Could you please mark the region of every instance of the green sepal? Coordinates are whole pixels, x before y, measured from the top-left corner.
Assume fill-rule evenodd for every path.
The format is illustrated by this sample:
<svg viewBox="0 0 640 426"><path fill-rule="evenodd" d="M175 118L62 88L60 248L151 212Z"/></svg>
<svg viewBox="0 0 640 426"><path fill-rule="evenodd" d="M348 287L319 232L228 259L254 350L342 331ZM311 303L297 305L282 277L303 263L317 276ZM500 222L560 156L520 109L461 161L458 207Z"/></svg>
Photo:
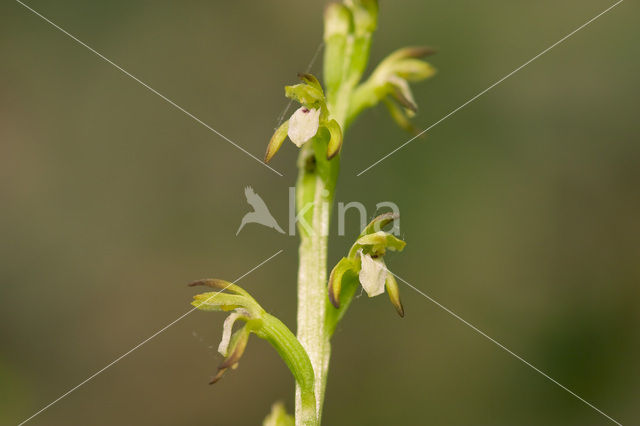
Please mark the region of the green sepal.
<svg viewBox="0 0 640 426"><path fill-rule="evenodd" d="M384 231L380 231L365 235L359 238L354 245L360 248L366 248L365 252L378 255L384 254L387 249L394 251L402 251L406 245L406 243L393 235Z"/></svg>
<svg viewBox="0 0 640 426"><path fill-rule="evenodd" d="M333 334L336 328L348 309L360 285L358 271L360 267L359 263L359 259L357 259L358 265L355 270L351 269L347 270L342 276L341 283L341 288L339 298L339 308L335 307L330 300L326 300L326 317L325 321L330 334Z"/></svg>
<svg viewBox="0 0 640 426"><path fill-rule="evenodd" d="M399 77L411 82L416 82L424 80L431 77L436 73L436 69L430 64L421 60L411 58L398 61L389 67L390 71Z"/></svg>
<svg viewBox="0 0 640 426"><path fill-rule="evenodd" d="M309 73L299 73L298 76L303 82L312 87L318 90L322 95L324 98L324 93L321 85L318 79L313 75Z"/></svg>
<svg viewBox="0 0 640 426"><path fill-rule="evenodd" d="M397 282L394 275L389 271L387 269L387 274L385 284L386 290L390 300L396 311L400 317L404 317L404 309L400 299L399 290Z"/></svg>
<svg viewBox="0 0 640 426"><path fill-rule="evenodd" d="M342 288L343 277L349 271L357 273L359 267L357 259L351 259L344 257L336 264L330 274L328 288L328 296L330 301L335 308L340 308L340 295Z"/></svg>
<svg viewBox="0 0 640 426"><path fill-rule="evenodd" d="M288 120L281 125L280 125L271 138L266 151L264 160L266 164L270 161L280 148L287 136L289 124Z"/></svg>
<svg viewBox="0 0 640 426"><path fill-rule="evenodd" d="M386 226L390 224L395 220L399 219L399 215L395 213L384 213L371 220L371 222L365 227L360 235L361 236L369 234L383 230Z"/></svg>
<svg viewBox="0 0 640 426"><path fill-rule="evenodd" d="M343 142L343 136L341 128L337 121L333 119L327 123L325 127L326 127L330 134L330 138L328 143L327 152L327 159L330 160L339 153Z"/></svg>
<svg viewBox="0 0 640 426"><path fill-rule="evenodd" d="M385 63L394 62L404 59L411 58L419 58L432 55L436 53L436 50L434 48L426 46L409 46L398 49L387 56L381 63L381 65Z"/></svg>
<svg viewBox="0 0 640 426"><path fill-rule="evenodd" d="M321 91L307 84L302 83L291 86L285 86L285 96L309 108L320 108L324 102L324 96Z"/></svg>
<svg viewBox="0 0 640 426"><path fill-rule="evenodd" d="M222 291L227 291L236 294L251 298L253 300L248 292L247 292L239 286L228 281L220 279L202 279L194 281L187 285L191 287L198 286L206 286L219 289Z"/></svg>
<svg viewBox="0 0 640 426"><path fill-rule="evenodd" d="M247 299L243 296L235 295L219 292L209 292L203 293L194 296L194 300L190 303L199 310L208 311L230 311L241 307L246 309L247 305Z"/></svg>

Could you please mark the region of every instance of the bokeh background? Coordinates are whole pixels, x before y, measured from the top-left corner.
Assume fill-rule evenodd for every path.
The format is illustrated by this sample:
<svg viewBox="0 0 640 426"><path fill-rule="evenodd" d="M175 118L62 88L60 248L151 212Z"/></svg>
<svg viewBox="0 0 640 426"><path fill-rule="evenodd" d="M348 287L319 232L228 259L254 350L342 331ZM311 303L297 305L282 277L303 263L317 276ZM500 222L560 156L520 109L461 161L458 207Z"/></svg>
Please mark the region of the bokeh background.
<svg viewBox="0 0 640 426"><path fill-rule="evenodd" d="M193 291L184 283L209 276L234 279L282 248L284 252L240 282L269 310L295 329L296 239L253 224L234 236L243 214L249 211L242 189L249 184L263 197L282 226L287 224L288 188L295 181L295 147L287 142L272 164L286 176L277 176L21 6L11 0L0 5L0 283L0 424L17 424L188 310ZM640 422L640 354L640 192L638 6L628 0L360 178L355 174L407 139L380 108L367 112L347 134L337 201L363 201L372 216L377 202L391 200L401 206L401 232L409 244L405 252L388 259L390 269L625 425ZM28 4L260 158L285 104L282 88L306 68L321 39L323 2L276 1L118 1L102 2L30 0ZM357 299L336 334L324 419L330 425L600 425L610 421L401 283L407 317L399 319L385 297ZM211 388L206 384L221 358L216 353L224 315L192 313L32 420L31 424L259 425L274 401L283 399L292 410L293 379L272 349L254 337L238 369ZM439 71L435 78L414 88L421 109L414 122L423 129L612 4L607 1L383 1L371 58L374 63L399 46L427 44L440 49L431 61ZM351 211L347 237L331 236L331 264L343 254L357 232L358 216ZM320 74L321 60L312 69Z"/></svg>

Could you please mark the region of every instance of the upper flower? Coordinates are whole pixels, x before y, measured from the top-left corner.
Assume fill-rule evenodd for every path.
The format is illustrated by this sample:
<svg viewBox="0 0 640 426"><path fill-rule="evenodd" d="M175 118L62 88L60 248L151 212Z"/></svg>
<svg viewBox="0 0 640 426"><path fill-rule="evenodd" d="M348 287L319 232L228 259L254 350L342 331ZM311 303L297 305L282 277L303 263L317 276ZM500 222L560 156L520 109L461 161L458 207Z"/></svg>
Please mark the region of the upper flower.
<svg viewBox="0 0 640 426"><path fill-rule="evenodd" d="M279 149L287 136L299 148L316 136L321 128L326 128L329 132L329 139L327 150L327 159L333 158L340 150L342 143L342 130L336 119L330 119L323 89L316 77L310 74L299 74L303 83L285 87L285 96L298 102L303 105L295 111L288 120L277 128L270 141L265 156L265 162L269 162Z"/></svg>
<svg viewBox="0 0 640 426"><path fill-rule="evenodd" d="M409 120L417 110L417 106L408 83L425 80L435 74L435 70L431 65L419 58L435 53L433 49L426 47L406 47L393 52L376 67L369 78L355 89L347 119L347 123L354 119L361 111L383 102L388 109L394 121L404 129L410 131L414 131L413 127Z"/></svg>

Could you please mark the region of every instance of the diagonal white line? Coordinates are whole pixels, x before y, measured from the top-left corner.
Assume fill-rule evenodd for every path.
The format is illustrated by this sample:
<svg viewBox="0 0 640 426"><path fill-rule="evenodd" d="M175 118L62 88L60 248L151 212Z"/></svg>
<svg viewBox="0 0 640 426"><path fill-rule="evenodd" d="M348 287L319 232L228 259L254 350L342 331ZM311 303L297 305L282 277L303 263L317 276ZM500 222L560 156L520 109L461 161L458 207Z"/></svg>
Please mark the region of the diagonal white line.
<svg viewBox="0 0 640 426"><path fill-rule="evenodd" d="M391 274L418 293L458 320L508 353L561 388L569 393L617 425L622 426L620 423L595 406L578 395L574 392L557 381L544 372L533 365L494 339L478 328L461 317L457 314L434 299L405 280L387 269L386 271Z"/></svg>
<svg viewBox="0 0 640 426"><path fill-rule="evenodd" d="M194 307L147 338L90 376L54 400L26 419L21 422L18 426L22 426L79 388L121 360L151 340L158 335L196 310L198 309ZM240 281L242 279L271 260L284 251L280 250L250 270L234 280L234 282ZM227 286L206 299L203 303L205 303L218 294L225 290L229 286Z"/></svg>
<svg viewBox="0 0 640 426"><path fill-rule="evenodd" d="M620 0L615 3L597 15L556 42L539 53L535 56L512 71L467 101L444 116L440 119L381 158L357 174L359 176L366 172L404 147L425 133L462 109L495 87L528 65L560 44L569 38L624 1Z"/></svg>
<svg viewBox="0 0 640 426"><path fill-rule="evenodd" d="M280 176L284 175L265 163L260 159L206 123L185 109L138 78L100 53L41 14L20 0L15 0L20 4L33 13L90 51L116 68L123 73L137 82L144 87L164 100L177 109L214 133L261 164Z"/></svg>

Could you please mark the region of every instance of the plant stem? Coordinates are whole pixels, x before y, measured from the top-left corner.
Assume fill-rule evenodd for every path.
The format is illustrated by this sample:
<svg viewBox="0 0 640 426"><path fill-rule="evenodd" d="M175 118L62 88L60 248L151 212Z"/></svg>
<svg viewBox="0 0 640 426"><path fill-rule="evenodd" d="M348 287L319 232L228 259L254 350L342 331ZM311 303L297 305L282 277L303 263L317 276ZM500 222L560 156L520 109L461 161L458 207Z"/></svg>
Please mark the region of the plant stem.
<svg viewBox="0 0 640 426"><path fill-rule="evenodd" d="M331 351L330 341L332 330L326 319L326 309L328 301L327 284L327 260L329 228L334 192L339 170L340 154L330 160L326 160L326 149L329 135L320 133L302 149L298 163L299 173L296 189L296 198L297 214L301 215L301 222L310 226L298 226L301 239L299 251L297 336L309 356L314 372L314 389L316 401L317 424L320 424ZM350 93L351 86L343 86L337 95L347 103L349 98L344 92ZM302 405L299 386L296 390L296 420ZM335 115L341 125L345 117ZM347 107L340 109L346 113Z"/></svg>
<svg viewBox="0 0 640 426"><path fill-rule="evenodd" d="M331 160L326 159L328 134L320 132L302 148L298 161L299 174L296 188L296 200L297 212L310 227L299 226L301 240L299 251L297 337L309 356L314 372L314 387L317 417L316 424L320 425L331 351L330 340L334 325L327 321L326 310L328 303L327 280L327 259L330 216L340 163L340 153ZM325 83L327 90L327 103L331 116L341 127L344 136L351 95L361 76L368 58L370 34L355 36L338 33L330 36L325 25L325 40L326 44L324 66ZM302 409L301 390L296 386L296 425ZM310 204L310 209L305 211Z"/></svg>
<svg viewBox="0 0 640 426"><path fill-rule="evenodd" d="M325 318L327 294L327 249L329 225L335 179L328 178L318 171L318 167L308 167L307 160L315 163L313 151L304 149L301 153L301 168L297 186L297 202L298 212L303 211L312 202L310 209L302 218L309 225L310 229L300 226L301 242L299 249L298 294L298 314L297 318L298 330L297 337L309 356L314 372L314 390L316 401L317 425L320 422L330 355L330 334L326 327ZM296 422L302 407L301 394L299 385L296 390Z"/></svg>

